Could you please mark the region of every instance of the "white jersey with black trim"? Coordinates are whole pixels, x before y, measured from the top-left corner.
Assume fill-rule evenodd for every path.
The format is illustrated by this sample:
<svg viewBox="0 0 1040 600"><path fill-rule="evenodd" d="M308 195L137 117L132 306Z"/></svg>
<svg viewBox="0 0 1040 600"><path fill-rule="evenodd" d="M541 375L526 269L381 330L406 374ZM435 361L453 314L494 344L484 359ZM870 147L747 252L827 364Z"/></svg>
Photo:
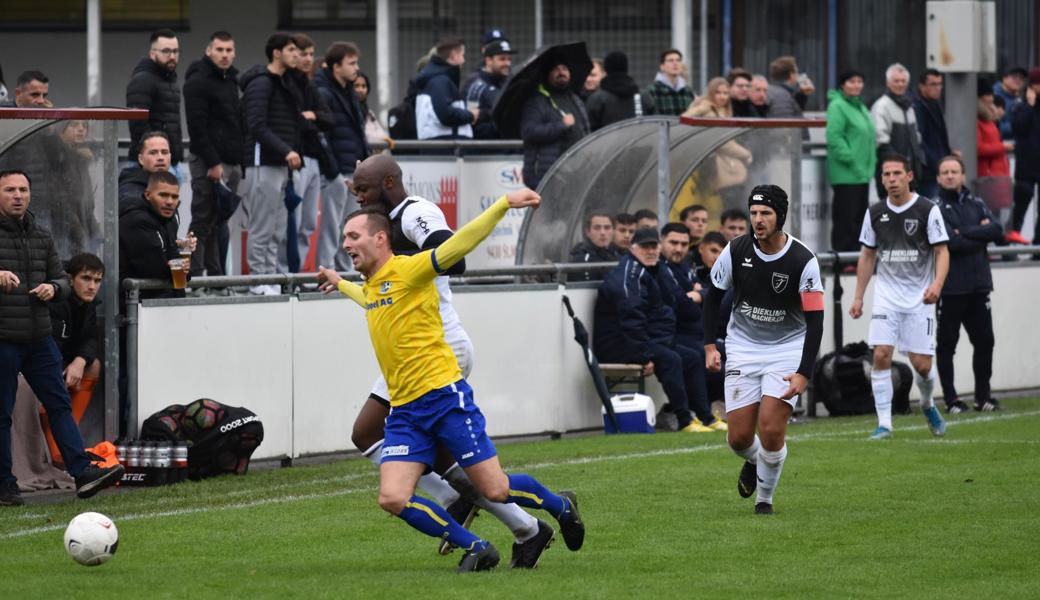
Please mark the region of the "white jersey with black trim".
<svg viewBox="0 0 1040 600"><path fill-rule="evenodd" d="M420 250L430 235L437 231L451 231L441 210L435 203L418 196L410 196L391 210L389 215L393 231L391 238L393 248L396 253L409 250L399 248L400 243L393 234L399 231L406 240L415 246L414 250ZM439 276L434 279L439 294L439 310L447 343L453 347L461 340L468 340L469 336L463 328L459 317L452 304L452 296L448 276Z"/></svg>
<svg viewBox="0 0 1040 600"><path fill-rule="evenodd" d="M777 254L765 254L758 246L750 233L736 238L725 247L711 269L711 281L715 287L724 290L734 288L733 308L727 331L726 350L728 355L738 354L744 359L759 357L767 361L777 357L800 356L805 339L807 328L801 300L801 293L823 291L819 264L814 254L800 241L788 234L784 247Z"/></svg>
<svg viewBox="0 0 1040 600"><path fill-rule="evenodd" d="M935 269L934 246L947 243L949 239L939 206L928 199L914 194L910 201L898 207L887 199L869 207L865 214L860 236L860 244L877 250L877 275L873 299L873 311L915 312L924 309L923 297L925 291L934 279Z"/></svg>

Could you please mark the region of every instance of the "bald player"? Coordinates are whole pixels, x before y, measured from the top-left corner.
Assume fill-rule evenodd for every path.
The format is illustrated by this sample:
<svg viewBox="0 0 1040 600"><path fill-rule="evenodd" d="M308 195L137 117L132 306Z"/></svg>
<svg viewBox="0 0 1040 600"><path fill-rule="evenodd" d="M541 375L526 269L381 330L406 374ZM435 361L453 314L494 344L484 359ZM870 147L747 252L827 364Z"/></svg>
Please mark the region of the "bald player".
<svg viewBox="0 0 1040 600"><path fill-rule="evenodd" d="M436 248L453 235L438 205L421 197L408 195L403 185L400 165L390 156L379 154L358 163L353 179L353 190L361 207L378 209L389 217L391 227L390 244L394 254L409 255ZM533 568L555 534L549 524L532 516L516 505L490 502L475 490L464 471L442 445L433 471L420 478L418 486L448 510L457 521L468 527L475 513L474 502L500 520L513 532L515 540L511 565L515 568ZM384 441L384 424L390 412L391 400L385 379L381 374L373 385L369 396L354 423L352 439L358 449L378 466ZM463 377L469 377L473 362L473 345L453 306L448 275L461 275L465 270L464 258L434 279L438 294L439 310L445 340L452 349ZM441 540L440 553L447 554L454 548L448 540Z"/></svg>

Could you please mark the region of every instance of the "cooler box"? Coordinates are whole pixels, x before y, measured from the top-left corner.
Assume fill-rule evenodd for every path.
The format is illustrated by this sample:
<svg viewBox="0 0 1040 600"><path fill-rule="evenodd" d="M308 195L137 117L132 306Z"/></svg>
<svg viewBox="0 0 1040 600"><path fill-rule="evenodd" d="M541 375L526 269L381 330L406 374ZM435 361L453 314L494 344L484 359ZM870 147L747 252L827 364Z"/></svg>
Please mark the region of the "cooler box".
<svg viewBox="0 0 1040 600"><path fill-rule="evenodd" d="M620 430L615 429L606 411L605 407L601 408L603 416L605 433L609 434L618 433L654 433L656 421L656 408L652 399L647 395L636 393L628 393L612 396L611 401Z"/></svg>

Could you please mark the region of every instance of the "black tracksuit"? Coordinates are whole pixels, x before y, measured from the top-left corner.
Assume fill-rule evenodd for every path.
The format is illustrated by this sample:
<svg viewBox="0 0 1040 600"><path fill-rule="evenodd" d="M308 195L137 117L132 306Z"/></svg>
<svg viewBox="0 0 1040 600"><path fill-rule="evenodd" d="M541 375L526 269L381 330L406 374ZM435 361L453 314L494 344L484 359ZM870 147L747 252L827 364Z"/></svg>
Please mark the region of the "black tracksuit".
<svg viewBox="0 0 1040 600"><path fill-rule="evenodd" d="M938 202L949 235L950 269L937 307L938 333L936 354L938 371L945 402L948 407L958 398L954 385L953 360L962 323L973 347L973 368L975 383L975 401L979 406L989 400L994 338L989 294L993 289L992 276L986 249L989 242L997 242L1003 239L1003 231L996 218L968 189L962 188L958 193L940 189Z"/></svg>

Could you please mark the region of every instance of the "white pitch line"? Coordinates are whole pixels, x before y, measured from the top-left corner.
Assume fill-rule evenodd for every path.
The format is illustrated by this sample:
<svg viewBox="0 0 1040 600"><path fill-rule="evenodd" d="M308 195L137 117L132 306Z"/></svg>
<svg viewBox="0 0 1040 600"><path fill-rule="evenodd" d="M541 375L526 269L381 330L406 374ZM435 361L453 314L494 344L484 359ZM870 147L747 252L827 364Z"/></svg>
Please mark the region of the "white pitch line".
<svg viewBox="0 0 1040 600"><path fill-rule="evenodd" d="M376 492L375 487L346 489L313 494L289 495L241 503L211 507L200 507L151 512L134 513L116 517L114 521L125 521L242 509L292 502L322 499L364 492ZM710 444L685 448L666 449L613 455L603 455L540 463L534 463L509 467L507 471L515 471L603 462L688 454L727 448L727 444ZM1040 415L1040 409L1018 413L979 416L948 422L948 426L977 424L995 421L1016 419ZM792 441L808 441L833 439L851 435L864 435L864 430L799 435L787 437ZM0 539L12 539L64 529L67 525L58 524L20 530L0 535ZM898 431L927 429L927 425L912 425L899 428ZM298 487L292 483L278 484L283 487ZM945 443L953 440L936 440L935 443ZM357 478L365 475L359 474L344 477ZM327 478L331 482L344 478Z"/></svg>

